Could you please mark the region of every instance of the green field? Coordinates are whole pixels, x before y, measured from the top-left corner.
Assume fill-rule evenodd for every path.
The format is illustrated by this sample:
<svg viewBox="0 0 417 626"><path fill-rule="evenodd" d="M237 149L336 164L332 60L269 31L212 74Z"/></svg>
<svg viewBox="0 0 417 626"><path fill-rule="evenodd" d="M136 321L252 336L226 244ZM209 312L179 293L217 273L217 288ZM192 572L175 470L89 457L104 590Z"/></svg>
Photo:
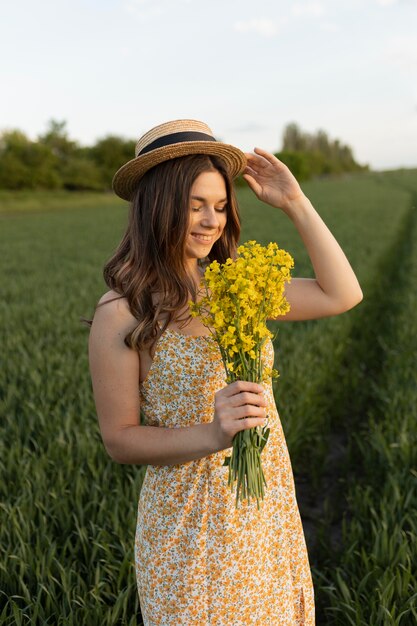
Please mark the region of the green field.
<svg viewBox="0 0 417 626"><path fill-rule="evenodd" d="M89 376L87 351L88 331L79 321L80 316L91 317L98 298L107 290L101 275L103 265L118 243L125 225L127 205L108 194L89 194L0 192L2 295L0 303L2 323L0 478L1 500L0 625L141 625L133 562L133 548L137 502L145 468L117 465L107 457L100 438ZM299 503L307 539L316 592L318 625L409 626L417 621L417 171L402 171L383 174L370 173L307 183L302 186L344 250L360 282L365 297L359 306L341 315L321 320L277 323L276 360L281 376L275 384L276 399L293 463ZM313 276L312 268L296 228L281 211L260 204L248 190L238 190L244 224L242 240L275 241L295 257L294 276Z"/></svg>

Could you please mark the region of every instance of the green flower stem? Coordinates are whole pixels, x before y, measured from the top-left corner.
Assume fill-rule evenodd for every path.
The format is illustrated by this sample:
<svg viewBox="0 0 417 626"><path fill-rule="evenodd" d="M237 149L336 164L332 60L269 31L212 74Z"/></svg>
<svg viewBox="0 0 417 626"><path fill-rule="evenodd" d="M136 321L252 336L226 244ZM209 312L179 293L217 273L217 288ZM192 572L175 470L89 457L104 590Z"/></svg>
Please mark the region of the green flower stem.
<svg viewBox="0 0 417 626"><path fill-rule="evenodd" d="M229 466L228 485L233 493L234 484L236 481L236 495L235 506L239 509L239 502L247 499L250 505L250 498L256 499L258 511L260 508L259 501L263 499L265 494L264 485L266 486L266 481L262 467L261 460L261 452L265 444L269 434L269 428L263 427L259 433L259 427L239 431L234 438L231 457L226 458L224 464Z"/></svg>

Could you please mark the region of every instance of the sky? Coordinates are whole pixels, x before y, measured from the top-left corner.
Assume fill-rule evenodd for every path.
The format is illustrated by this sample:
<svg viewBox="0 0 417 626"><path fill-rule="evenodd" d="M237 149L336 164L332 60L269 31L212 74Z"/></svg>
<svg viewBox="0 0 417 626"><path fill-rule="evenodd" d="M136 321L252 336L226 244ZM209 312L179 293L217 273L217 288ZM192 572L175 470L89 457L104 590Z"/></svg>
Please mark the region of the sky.
<svg viewBox="0 0 417 626"><path fill-rule="evenodd" d="M188 118L206 121L217 138L250 152L256 145L272 152L281 149L284 126L293 121L305 132L327 131L329 136L351 146L357 160L376 169L417 166L417 0L328 0L306 1L276 0L47 0L2 0L0 7L0 131L17 128L33 139L46 131L49 120L66 121L68 135L84 146L110 134L136 140L151 127L173 119Z"/></svg>

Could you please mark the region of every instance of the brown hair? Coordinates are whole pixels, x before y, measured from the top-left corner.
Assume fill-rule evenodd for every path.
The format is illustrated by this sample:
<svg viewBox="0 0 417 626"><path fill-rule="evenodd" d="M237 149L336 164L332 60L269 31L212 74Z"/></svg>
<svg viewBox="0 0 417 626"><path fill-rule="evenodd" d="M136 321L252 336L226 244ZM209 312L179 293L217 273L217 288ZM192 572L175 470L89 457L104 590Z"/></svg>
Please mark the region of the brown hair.
<svg viewBox="0 0 417 626"><path fill-rule="evenodd" d="M208 258L223 263L230 257L234 258L240 234L240 217L232 180L221 158L207 155L189 155L166 161L150 169L140 180L131 203L126 231L114 254L105 265L103 272L104 279L108 287L120 294L119 298L126 297L131 312L138 321L137 325L125 338L126 345L137 350L152 347L160 333L158 321L164 318L164 330L175 317L176 312L185 307L190 298L196 299L196 286L187 272L183 261L190 210L189 201L193 183L200 174L207 171L218 171L224 177L227 193L227 221L221 237L214 243ZM153 302L153 294L158 294L158 303ZM179 321L188 321L188 317Z"/></svg>

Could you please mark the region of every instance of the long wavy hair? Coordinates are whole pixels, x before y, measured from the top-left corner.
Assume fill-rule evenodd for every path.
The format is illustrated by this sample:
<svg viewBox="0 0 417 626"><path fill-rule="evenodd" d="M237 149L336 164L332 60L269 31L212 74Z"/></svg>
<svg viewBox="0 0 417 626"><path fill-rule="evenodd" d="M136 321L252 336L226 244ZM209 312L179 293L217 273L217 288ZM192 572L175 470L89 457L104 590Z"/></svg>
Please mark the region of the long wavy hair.
<svg viewBox="0 0 417 626"><path fill-rule="evenodd" d="M196 300L197 288L185 267L185 248L190 216L190 198L192 185L201 172L218 171L224 178L227 193L226 224L221 236L214 244L208 256L209 261L216 260L223 264L228 257L235 257L240 234L240 217L232 180L221 158L207 155L190 155L166 161L150 169L139 182L131 203L126 231L114 254L104 266L103 275L107 286L119 294L115 299L126 297L132 315L137 319L137 325L125 338L125 345L136 350L152 349L159 336L173 320L185 323L190 319L189 314L184 318L178 317L178 312L184 309L190 299ZM162 330L159 324L163 320Z"/></svg>

